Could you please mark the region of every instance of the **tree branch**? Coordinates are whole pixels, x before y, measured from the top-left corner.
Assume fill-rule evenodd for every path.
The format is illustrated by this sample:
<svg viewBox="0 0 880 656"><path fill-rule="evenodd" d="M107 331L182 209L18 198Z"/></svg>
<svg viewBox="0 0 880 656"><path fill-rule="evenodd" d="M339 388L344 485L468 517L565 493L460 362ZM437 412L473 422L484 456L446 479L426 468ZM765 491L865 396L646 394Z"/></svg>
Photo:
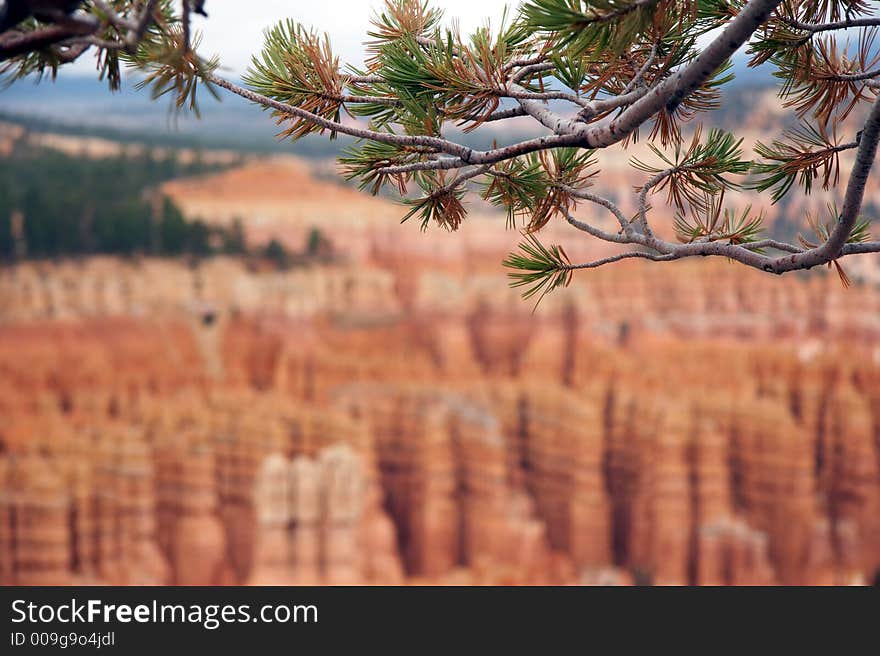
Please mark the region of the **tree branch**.
<svg viewBox="0 0 880 656"><path fill-rule="evenodd" d="M705 83L725 61L733 55L769 17L782 0L750 0L743 10L729 22L721 34L712 41L693 61L632 105L619 116L599 124L594 124L584 131L584 147L603 148L620 142L659 111L675 106Z"/></svg>
<svg viewBox="0 0 880 656"><path fill-rule="evenodd" d="M130 30L126 38L127 47L131 51L135 50L138 44L142 40L153 21L153 15L155 10L158 5L158 0L148 0L133 30Z"/></svg>
<svg viewBox="0 0 880 656"><path fill-rule="evenodd" d="M841 256L859 254L880 253L880 241L873 241L871 242L867 242L851 244L846 244L841 251Z"/></svg>
<svg viewBox="0 0 880 656"><path fill-rule="evenodd" d="M90 19L71 19L36 30L27 32L10 31L0 36L0 62L13 57L45 48L77 36L91 35L98 29L99 23Z"/></svg>
<svg viewBox="0 0 880 656"><path fill-rule="evenodd" d="M640 251L629 251L617 255L611 256L590 262L576 265L566 265L560 268L564 270L574 271L573 270L597 268L609 264L632 258L645 259L656 262L667 261L678 259L673 255L661 255Z"/></svg>
<svg viewBox="0 0 880 656"><path fill-rule="evenodd" d="M102 0L92 0L93 4L104 14L110 24L119 29L127 31L137 29L137 24L126 19L120 16L112 7Z"/></svg>
<svg viewBox="0 0 880 656"><path fill-rule="evenodd" d="M863 73L848 74L820 75L819 79L832 81L845 82L854 82L874 79L880 76L880 68L871 70L862 72Z"/></svg>
<svg viewBox="0 0 880 656"><path fill-rule="evenodd" d="M652 46L648 57L637 73L627 85L624 89L621 95L625 95L634 90L642 81L647 72L655 62L657 56L659 43L655 42Z"/></svg>
<svg viewBox="0 0 880 656"><path fill-rule="evenodd" d="M818 247L772 263L768 270L777 273L798 269L808 268L829 262L839 256L854 227L860 211L868 177L874 162L880 137L880 98L874 102L861 132L859 145L846 189L843 206L837 224L825 242Z"/></svg>
<svg viewBox="0 0 880 656"><path fill-rule="evenodd" d="M577 198L585 200L599 205L607 209L614 215L623 231L627 232L631 230L632 226L629 220L623 213L618 206L608 199L591 193L585 190L580 190L565 186L563 189L571 195Z"/></svg>
<svg viewBox="0 0 880 656"><path fill-rule="evenodd" d="M847 19L831 22L814 24L808 23L784 15L780 15L776 18L789 26L796 29L809 32L813 34L829 31L843 30L851 28L862 27L875 27L880 26L880 18L871 18Z"/></svg>

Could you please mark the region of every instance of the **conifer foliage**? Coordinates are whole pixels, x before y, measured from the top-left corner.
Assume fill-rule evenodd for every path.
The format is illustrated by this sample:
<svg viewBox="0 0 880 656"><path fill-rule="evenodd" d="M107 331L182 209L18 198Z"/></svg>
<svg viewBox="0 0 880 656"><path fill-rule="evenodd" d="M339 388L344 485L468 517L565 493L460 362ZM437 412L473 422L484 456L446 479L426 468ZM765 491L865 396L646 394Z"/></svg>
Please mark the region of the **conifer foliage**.
<svg viewBox="0 0 880 656"><path fill-rule="evenodd" d="M143 71L154 95L171 95L177 107L197 109L196 91L202 85L215 94L219 86L260 106L274 115L282 139L296 140L310 133L353 135L359 141L340 158L343 174L374 195L387 187L400 197L403 218L455 231L467 219L470 190L507 213L507 224L525 234L520 250L506 260L514 283L531 295L567 285L573 272L634 257L663 262L693 256L720 256L775 274L833 264L846 255L880 252L880 243L871 237L869 220L861 215L862 199L880 139L880 18L869 0L525 0L469 35L461 33L455 21L424 0L385 0L366 29L365 65L358 67L341 63L326 35L288 18L269 28L241 85L218 75L219 61L197 55L198 38L190 31L191 0L90 0L65 17L95 29L27 50L20 43L46 27L52 18L29 15L13 28L17 39L0 34L0 50L6 73L17 77L50 71L92 49L111 88L118 85L120 63ZM701 117L724 102L722 92L731 79L730 57L744 51L753 66L769 66L780 80L779 95L795 126L749 152L731 132L701 129ZM836 190L840 201L827 221L811 219L812 236L790 245L765 236L760 208L737 205L737 191L751 188L774 203L793 193L809 194L816 185ZM601 174L601 150L625 147L639 139L648 141L651 158L631 158L631 164L645 179L634 191L639 212L627 217L612 200L590 190ZM592 237L624 247L618 254L593 262L571 263L561 247L540 243L541 228L559 219ZM450 137L453 127L471 133L496 122L524 118L539 127L539 136L479 151ZM666 221L675 229L676 241L660 239L651 222ZM593 218L607 212L613 228Z"/></svg>

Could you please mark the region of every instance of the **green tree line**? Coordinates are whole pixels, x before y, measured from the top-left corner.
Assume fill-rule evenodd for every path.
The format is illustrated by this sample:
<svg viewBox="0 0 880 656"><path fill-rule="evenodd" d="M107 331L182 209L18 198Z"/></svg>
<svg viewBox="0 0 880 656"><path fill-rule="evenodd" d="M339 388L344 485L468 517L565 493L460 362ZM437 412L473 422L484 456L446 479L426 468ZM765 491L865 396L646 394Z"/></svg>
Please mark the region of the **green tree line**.
<svg viewBox="0 0 880 656"><path fill-rule="evenodd" d="M156 190L160 183L169 179L206 173L219 168L199 161L183 164L173 153L164 158L145 153L127 154L106 158L77 157L50 150L18 144L11 156L0 159L0 258L7 261L22 257L41 258L102 254L171 256L186 254L205 256L221 253L242 254L246 252L246 242L239 222L229 228L209 225L200 220L188 220L170 199L159 196Z"/></svg>

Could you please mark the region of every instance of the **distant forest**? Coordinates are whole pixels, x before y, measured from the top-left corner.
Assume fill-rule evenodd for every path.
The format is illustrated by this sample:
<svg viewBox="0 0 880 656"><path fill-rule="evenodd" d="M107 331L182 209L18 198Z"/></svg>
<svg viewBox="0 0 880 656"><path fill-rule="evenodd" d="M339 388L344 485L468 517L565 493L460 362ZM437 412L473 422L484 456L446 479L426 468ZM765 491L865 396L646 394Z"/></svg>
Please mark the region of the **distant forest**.
<svg viewBox="0 0 880 656"><path fill-rule="evenodd" d="M174 255L184 253L209 254L216 248L217 232L200 221L187 221L170 200L153 197L149 190L164 181L183 175L191 175L207 172L210 168L200 163L184 166L174 157L157 159L145 154L97 159L74 157L52 150L18 146L13 156L0 160L0 254L4 259L53 257L104 253ZM230 248L240 248L232 235L220 234Z"/></svg>
<svg viewBox="0 0 880 656"><path fill-rule="evenodd" d="M276 241L257 253L250 253L240 221L229 227L212 226L200 220L188 220L171 200L158 194L157 189L161 183L170 179L207 173L224 168L197 160L183 164L174 153L158 158L143 152L104 158L75 157L51 149L34 147L19 140L11 155L0 158L0 260L10 262L22 259L72 257L98 254L205 257L218 254L263 256L283 267L295 262L297 258ZM304 249L325 249L321 235L312 235Z"/></svg>

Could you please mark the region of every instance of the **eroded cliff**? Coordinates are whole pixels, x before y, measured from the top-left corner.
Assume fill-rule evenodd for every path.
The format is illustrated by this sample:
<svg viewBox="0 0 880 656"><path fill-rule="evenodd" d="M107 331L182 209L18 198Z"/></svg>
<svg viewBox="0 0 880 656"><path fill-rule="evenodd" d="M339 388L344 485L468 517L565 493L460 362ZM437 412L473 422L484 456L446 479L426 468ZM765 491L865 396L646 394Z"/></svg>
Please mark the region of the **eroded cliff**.
<svg viewBox="0 0 880 656"><path fill-rule="evenodd" d="M418 265L418 257L373 246L370 264L316 268L286 274L253 272L235 261L218 260L196 268L166 262L23 265L0 273L0 583L74 583L609 583L798 584L871 582L880 566L880 294L866 286L843 290L833 276L772 279L721 263L692 263L659 268L627 264L580 278L569 291L547 298L534 316L477 253Z"/></svg>

